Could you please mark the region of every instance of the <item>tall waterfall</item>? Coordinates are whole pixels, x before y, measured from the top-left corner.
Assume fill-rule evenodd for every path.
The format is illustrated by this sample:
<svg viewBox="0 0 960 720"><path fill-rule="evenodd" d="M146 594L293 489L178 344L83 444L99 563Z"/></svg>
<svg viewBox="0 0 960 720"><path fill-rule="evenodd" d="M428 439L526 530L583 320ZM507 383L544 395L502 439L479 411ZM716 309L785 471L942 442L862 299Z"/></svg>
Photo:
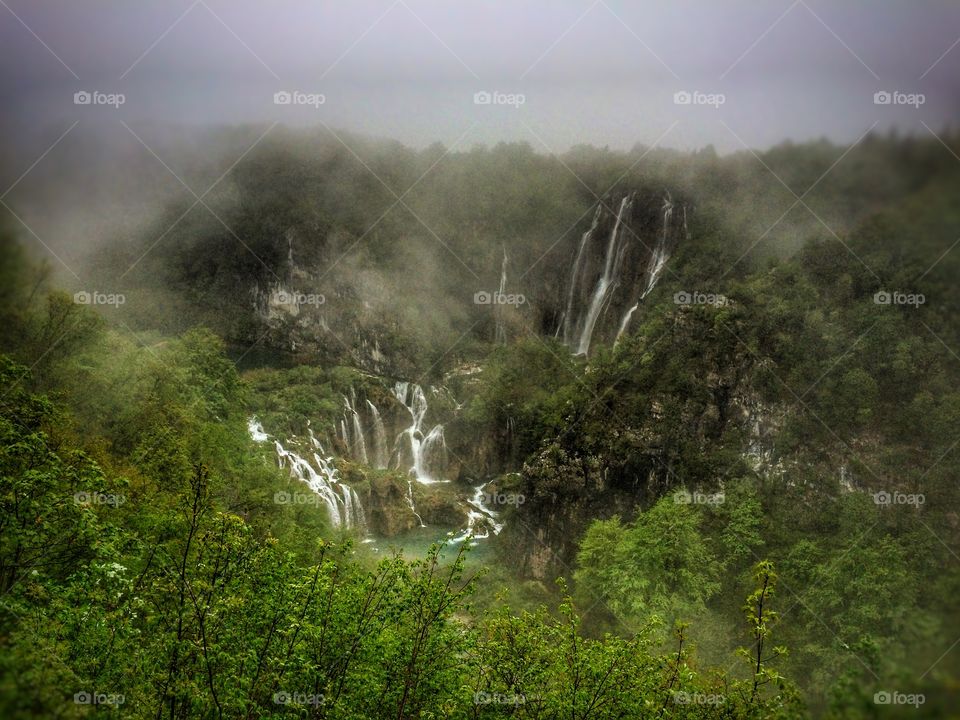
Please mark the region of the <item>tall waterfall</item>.
<svg viewBox="0 0 960 720"><path fill-rule="evenodd" d="M424 435L423 423L428 407L426 397L420 385L407 382L397 382L394 387L394 395L411 415L411 425L401 432L397 439L397 450L396 467L400 467L404 461L411 462L409 472L420 483L427 484L444 481L435 477L434 471L443 468L446 462L446 446L442 424L436 425Z"/></svg>
<svg viewBox="0 0 960 720"><path fill-rule="evenodd" d="M502 299L496 304L495 309L496 324L495 331L495 341L499 344L506 344L507 339L504 321L505 305L502 300L506 292L508 257L504 246L498 297Z"/></svg>
<svg viewBox="0 0 960 720"><path fill-rule="evenodd" d="M375 465L379 469L386 469L389 463L390 449L387 443L385 427L378 409L368 398L367 403L373 424L373 452Z"/></svg>
<svg viewBox="0 0 960 720"><path fill-rule="evenodd" d="M638 300L626 313L620 325L616 338L618 340L628 327L632 316L646 296L655 288L669 258L667 245L669 229L673 212L673 204L669 192L664 196L663 213L663 224L661 233L647 268L645 286ZM683 213L684 227L686 230L686 210L684 206Z"/></svg>
<svg viewBox="0 0 960 720"><path fill-rule="evenodd" d="M369 464L363 425L360 415L355 406L355 393L351 388L351 397L343 396L345 410L344 417L341 421L341 434L353 458L365 464Z"/></svg>
<svg viewBox="0 0 960 720"><path fill-rule="evenodd" d="M602 215L603 204L599 202L590 227L582 236L577 255L574 263L571 277L566 309L563 316L563 336L565 344L572 346L577 325L574 310L576 292L580 270L585 250L598 226Z"/></svg>
<svg viewBox="0 0 960 720"><path fill-rule="evenodd" d="M577 354L585 355L589 352L589 348L596 323L615 283L626 248L626 244L622 242L623 234L624 220L632 210L635 193L629 193L622 201L609 240L605 258L604 270L595 287L586 315L577 346Z"/></svg>
<svg viewBox="0 0 960 720"><path fill-rule="evenodd" d="M417 511L413 495L413 481L411 477L408 477L407 482L407 496L406 494L407 503L412 513L418 520L420 527L427 527L419 513Z"/></svg>

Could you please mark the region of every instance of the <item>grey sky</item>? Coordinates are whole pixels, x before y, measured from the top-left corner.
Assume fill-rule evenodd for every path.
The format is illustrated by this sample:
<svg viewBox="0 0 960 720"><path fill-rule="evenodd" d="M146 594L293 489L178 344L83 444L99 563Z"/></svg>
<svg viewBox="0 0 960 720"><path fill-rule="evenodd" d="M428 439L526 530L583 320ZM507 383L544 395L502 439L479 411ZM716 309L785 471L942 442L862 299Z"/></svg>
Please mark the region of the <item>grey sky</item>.
<svg viewBox="0 0 960 720"><path fill-rule="evenodd" d="M193 123L279 120L291 124L325 123L421 145L437 140L450 144L467 132L462 144L525 139L539 149L563 150L579 142L627 148L638 142L688 149L710 143L727 152L741 147L738 137L753 147L823 136L849 143L874 123L920 133L944 126L959 110L960 2L819 1L815 0L632 2L616 0L507 0L501 1L365 0L254 2L247 0L137 0L6 0L0 7L0 84L8 127L68 127L71 122L106 127L160 121ZM125 94L126 101L120 109L74 105L73 93L80 90ZM273 94L283 89L325 95L320 107L274 105ZM873 93L883 90L924 94L920 107L874 104ZM676 105L673 96L678 91L724 94L724 105ZM524 105L474 105L474 92L523 93Z"/></svg>

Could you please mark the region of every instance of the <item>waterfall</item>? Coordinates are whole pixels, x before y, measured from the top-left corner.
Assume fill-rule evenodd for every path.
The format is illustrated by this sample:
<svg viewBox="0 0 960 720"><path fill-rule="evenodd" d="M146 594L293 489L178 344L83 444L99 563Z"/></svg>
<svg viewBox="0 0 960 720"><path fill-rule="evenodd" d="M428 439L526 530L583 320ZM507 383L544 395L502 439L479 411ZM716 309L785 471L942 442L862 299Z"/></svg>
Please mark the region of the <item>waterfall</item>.
<svg viewBox="0 0 960 720"><path fill-rule="evenodd" d="M504 527L503 523L498 521L498 513L485 505L485 485L475 486L473 496L466 501L470 507L468 514L467 528L459 535L449 541L455 543L462 542L468 538L479 539L484 539L489 537L491 529L496 536Z"/></svg>
<svg viewBox="0 0 960 720"><path fill-rule="evenodd" d="M254 442L261 443L266 441L270 438L265 432L261 424L257 418L254 416L248 420L248 431Z"/></svg>
<svg viewBox="0 0 960 720"><path fill-rule="evenodd" d="M506 292L508 258L505 247L503 249L503 257L498 295L498 301L495 307L496 326L495 329L495 341L499 344L506 344L506 330L504 324L505 305L503 299Z"/></svg>
<svg viewBox="0 0 960 720"><path fill-rule="evenodd" d="M443 467L446 457L446 446L443 426L438 424L431 429L423 439L420 445L420 452L414 456L414 471L417 478L422 482L430 479L429 468Z"/></svg>
<svg viewBox="0 0 960 720"><path fill-rule="evenodd" d="M601 219L603 206L602 202L598 202L596 211L589 229L583 234L573 267L566 309L563 315L562 325L564 342L569 346L573 345L576 326L574 311L574 305L576 297L577 282L585 249L597 228Z"/></svg>
<svg viewBox="0 0 960 720"><path fill-rule="evenodd" d="M583 328L577 346L577 354L587 355L596 323L615 283L626 248L626 245L621 242L623 235L621 231L624 221L632 209L635 193L630 193L622 200L608 244L605 261L604 272L597 282L586 315Z"/></svg>
<svg viewBox="0 0 960 720"><path fill-rule="evenodd" d="M350 409L352 413L354 435L357 449L357 457L365 464L369 464L361 420L359 414L352 406Z"/></svg>
<svg viewBox="0 0 960 720"><path fill-rule="evenodd" d="M344 520L347 528L355 527L366 528L366 522L364 512L358 496L353 488L341 483L340 486L343 498Z"/></svg>
<svg viewBox="0 0 960 720"><path fill-rule="evenodd" d="M615 341L615 344L625 332L633 315L640 305L641 298L627 311L620 325Z"/></svg>
<svg viewBox="0 0 960 720"><path fill-rule="evenodd" d="M434 477L432 471L438 468L442 469L446 461L446 447L442 424L436 425L424 436L422 425L428 408L426 397L420 385L406 382L396 382L393 393L411 415L411 425L400 433L397 439L397 452L396 467L400 467L402 462L407 458L411 463L409 471L418 482L425 484L444 481ZM406 448L402 440L407 439Z"/></svg>
<svg viewBox="0 0 960 720"><path fill-rule="evenodd" d="M423 521L421 516L418 514L413 497L413 481L408 476L407 485L408 483L407 502L409 507L414 516L416 517L419 523L420 527L426 527L426 525Z"/></svg>
<svg viewBox="0 0 960 720"><path fill-rule="evenodd" d="M292 476L304 481L316 495L322 500L326 507L331 524L337 529L343 524L338 504L337 496L333 489L331 478L321 475L304 459L292 451L287 451L279 441L275 440L275 447L280 467L289 469Z"/></svg>
<svg viewBox="0 0 960 720"><path fill-rule="evenodd" d="M341 422L341 432L345 443L354 459L369 465L367 450L362 421L358 412L355 407L355 394L351 389L351 398L343 396L345 408L344 418ZM349 418L349 427L346 423Z"/></svg>
<svg viewBox="0 0 960 720"><path fill-rule="evenodd" d="M384 469L388 468L390 449L387 444L385 427L378 409L369 399L366 401L370 412L373 424L373 447L374 461L378 469Z"/></svg>
<svg viewBox="0 0 960 720"><path fill-rule="evenodd" d="M342 482L331 457L324 457L322 446L309 429L310 442L317 451L313 453L314 465L295 452L284 447L279 440L274 440L274 444L279 466L288 469L291 475L305 483L320 500L326 511L331 524L335 528L356 529L364 533L368 530L361 501L355 490ZM248 429L253 440L257 442L264 442L268 437L257 419L253 417L248 422Z"/></svg>
<svg viewBox="0 0 960 720"><path fill-rule="evenodd" d="M668 192L664 198L663 213L663 224L660 236L647 268L645 286L638 300L626 313L620 325L616 338L618 340L626 330L634 313L645 298L656 286L669 258L667 248L668 234L673 212L673 204ZM683 212L684 227L686 230L686 210L684 207Z"/></svg>
<svg viewBox="0 0 960 720"><path fill-rule="evenodd" d="M655 287L669 258L667 251L667 245L674 207L669 192L664 196L663 213L663 224L660 238L648 267L646 285L640 299L647 296ZM686 228L686 214L684 209L684 228Z"/></svg>

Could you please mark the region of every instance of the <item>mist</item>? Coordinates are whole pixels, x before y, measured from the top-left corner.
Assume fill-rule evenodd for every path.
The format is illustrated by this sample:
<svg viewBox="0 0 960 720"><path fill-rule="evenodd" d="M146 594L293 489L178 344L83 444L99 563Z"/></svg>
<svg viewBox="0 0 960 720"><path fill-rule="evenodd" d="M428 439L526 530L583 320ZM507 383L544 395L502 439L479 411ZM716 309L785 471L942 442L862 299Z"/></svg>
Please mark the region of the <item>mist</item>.
<svg viewBox="0 0 960 720"><path fill-rule="evenodd" d="M960 293L960 4L952 1L704 0L456 0L0 0L0 717L83 717L104 704L128 717L521 718L947 718L958 707L960 587Z"/></svg>

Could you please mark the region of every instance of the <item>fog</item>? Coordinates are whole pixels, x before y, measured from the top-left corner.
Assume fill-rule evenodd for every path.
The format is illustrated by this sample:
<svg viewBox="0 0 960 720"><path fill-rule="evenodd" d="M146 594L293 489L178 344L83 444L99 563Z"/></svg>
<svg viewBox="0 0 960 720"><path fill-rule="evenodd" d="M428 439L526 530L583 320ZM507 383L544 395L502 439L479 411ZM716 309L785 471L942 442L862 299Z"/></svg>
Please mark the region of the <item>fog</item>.
<svg viewBox="0 0 960 720"><path fill-rule="evenodd" d="M1 99L0 196L45 247L67 255L91 238L132 232L172 198L203 190L236 159L237 150L221 153L203 144L203 128L223 125L314 126L339 143L342 131L393 139L419 149L438 141L455 150L519 140L541 153L561 153L580 143L623 150L639 145L690 150L712 145L721 153L825 137L841 145L856 142L869 129L929 136L945 129L958 111L960 5L949 2L908 3L855 1L838 5L820 0L768 2L689 0L674 3L509 1L462 3L415 0L277 3L213 0L162 2L7 0L0 7ZM877 93L889 93L890 104L876 104Z"/></svg>
<svg viewBox="0 0 960 720"><path fill-rule="evenodd" d="M923 132L923 122L936 129L956 113L960 50L952 47L960 35L960 5L948 2L909 3L857 1L839 4L815 0L767 3L690 0L675 3L532 1L461 3L414 0L273 3L241 1L80 3L63 0L8 1L1 9L0 42L4 58L0 72L6 118L26 127L127 122L273 122L340 126L417 145L454 141L467 131L466 143L527 140L546 152L584 143L627 148L639 142L687 149L712 143L721 150L818 137L852 141L870 124ZM73 93L80 90L125 94L121 108L74 106ZM882 90L925 94L922 107L874 105L873 94ZM272 95L284 90L324 95L323 106L276 106ZM672 99L676 91L724 94L723 106L677 106ZM472 95L482 90L524 95L523 105L475 106Z"/></svg>

